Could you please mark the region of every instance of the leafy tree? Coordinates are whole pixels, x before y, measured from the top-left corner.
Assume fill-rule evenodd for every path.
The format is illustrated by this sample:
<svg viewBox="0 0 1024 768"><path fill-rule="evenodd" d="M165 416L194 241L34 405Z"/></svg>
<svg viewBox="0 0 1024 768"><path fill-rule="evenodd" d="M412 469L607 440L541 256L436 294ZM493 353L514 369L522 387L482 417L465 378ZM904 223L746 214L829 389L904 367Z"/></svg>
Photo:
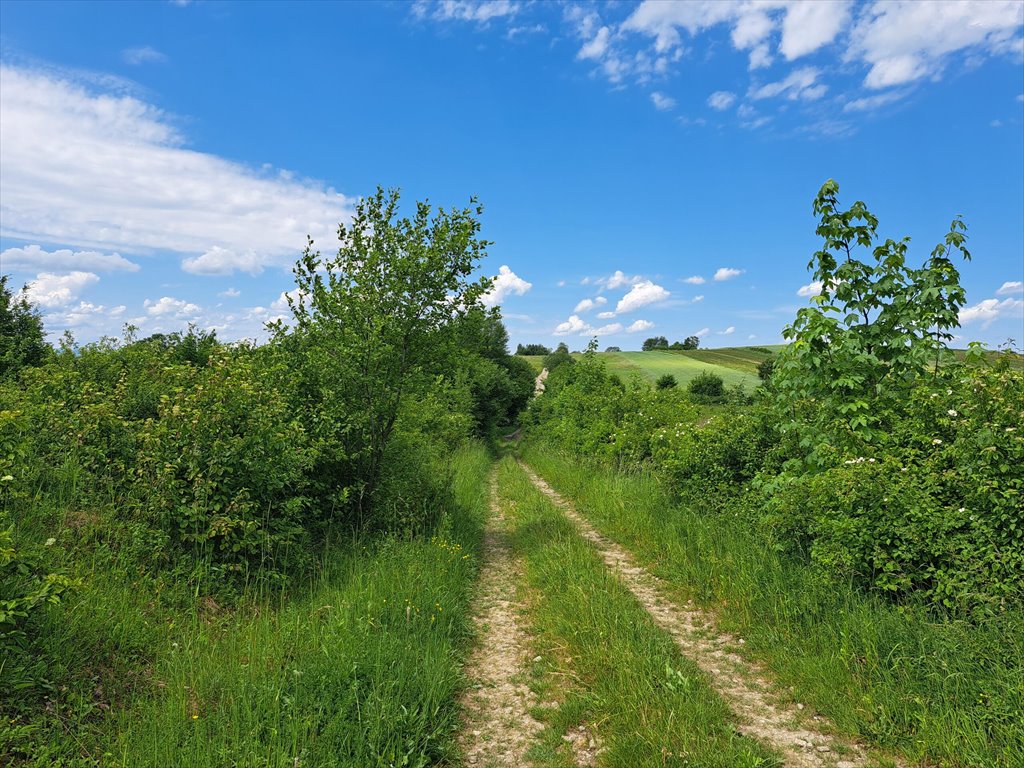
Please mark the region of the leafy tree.
<svg viewBox="0 0 1024 768"><path fill-rule="evenodd" d="M677 381L673 374L665 374L656 379L656 388L660 390L670 389L677 387Z"/></svg>
<svg viewBox="0 0 1024 768"><path fill-rule="evenodd" d="M551 349L541 344L532 343L525 345L521 344L517 345L516 355L533 356L545 356L551 354Z"/></svg>
<svg viewBox="0 0 1024 768"><path fill-rule="evenodd" d="M605 352L608 353L617 352L621 352L621 351L620 347L616 346L610 346L606 348Z"/></svg>
<svg viewBox="0 0 1024 768"><path fill-rule="evenodd" d="M757 371L759 378L763 381L767 381L771 378L775 364L775 357L769 357L759 363L757 367Z"/></svg>
<svg viewBox="0 0 1024 768"><path fill-rule="evenodd" d="M663 336L649 338L644 341L642 347L642 351L649 351L657 349L667 349L669 344L667 339Z"/></svg>
<svg viewBox="0 0 1024 768"><path fill-rule="evenodd" d="M698 336L693 335L686 337L683 343L683 349L688 350L695 350L699 348L700 340Z"/></svg>
<svg viewBox="0 0 1024 768"><path fill-rule="evenodd" d="M45 341L42 319L37 309L31 305L24 293L15 296L8 287L9 275L0 275L0 380L12 378L24 367L41 365L53 351Z"/></svg>
<svg viewBox="0 0 1024 768"><path fill-rule="evenodd" d="M301 345L306 396L318 401L321 410L313 408L321 438L337 444L340 454L330 475L343 472L362 521L368 520L381 479L384 458L404 404L432 390L437 378L459 363L438 340L453 327L453 321L475 310L491 282L485 278L473 282L469 279L490 244L479 237L481 206L472 198L469 208L433 211L427 202L418 203L413 218L398 218L399 191L378 189L375 194L359 202L351 224L338 226L339 249L334 257L323 257L311 241L293 269L298 289L289 299Z"/></svg>
<svg viewBox="0 0 1024 768"><path fill-rule="evenodd" d="M792 342L781 354L774 370L781 403L815 400L814 412L800 428L809 443L820 444L839 437L839 431L868 442L884 437L886 412L921 377L935 375L944 342L952 338L950 330L958 326L958 314L966 299L953 258L957 253L969 261L964 224L960 217L953 219L948 234L919 268L907 265L908 236L896 241L889 239L876 247L878 221L860 200L844 211L838 203L838 184L830 179L821 188L812 207L820 222L815 232L823 239L823 247L812 255L808 267L823 288L810 307L799 310L796 319L782 334ZM862 249L871 254L867 259L857 258ZM798 420L791 420L790 427L798 428Z"/></svg>

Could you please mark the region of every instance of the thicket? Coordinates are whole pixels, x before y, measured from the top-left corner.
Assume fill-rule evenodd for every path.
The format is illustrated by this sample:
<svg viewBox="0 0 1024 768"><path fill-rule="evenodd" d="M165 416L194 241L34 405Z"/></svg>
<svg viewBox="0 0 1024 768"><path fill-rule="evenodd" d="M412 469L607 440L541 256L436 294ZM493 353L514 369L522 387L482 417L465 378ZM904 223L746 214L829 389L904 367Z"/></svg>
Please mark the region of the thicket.
<svg viewBox="0 0 1024 768"><path fill-rule="evenodd" d="M785 332L791 342L779 355L753 406L724 402L707 381L693 393L617 385L595 355L584 356L575 367L549 376L545 395L529 406L529 433L580 456L601 457L625 468L655 466L680 494L692 493L712 512L738 514L774 548L815 568L823 578L849 582L900 602L924 603L941 612L980 618L1024 603L1024 440L1024 376L1012 351L993 358L975 345L963 361L945 349L965 298L953 257L967 257L963 222L956 218L944 240L919 267L907 263L908 240L877 242L877 222L861 201L844 211L837 202L838 185L830 181L823 186L814 203L823 244L809 264L824 290Z"/></svg>
<svg viewBox="0 0 1024 768"><path fill-rule="evenodd" d="M98 573L131 574L139 589L160 592L160 583L187 583L194 597L209 594L226 602L259 584L291 589L317 568L326 541L376 532L401 537L428 536L452 502L451 450L473 436L488 438L513 420L532 394L534 374L527 361L509 356L501 314L479 302L491 281L472 278L489 243L479 237L481 207L435 211L421 202L412 217L398 217L398 193L381 191L360 203L351 225L340 227L338 254L324 257L310 245L296 265L291 324L278 324L266 345L226 344L197 329L138 340L129 328L124 339L34 352L43 339L38 312L4 288L0 326L5 369L0 379L0 697L4 713L31 717L56 690L73 684L77 672L52 654L46 638L76 607L76 590Z"/></svg>

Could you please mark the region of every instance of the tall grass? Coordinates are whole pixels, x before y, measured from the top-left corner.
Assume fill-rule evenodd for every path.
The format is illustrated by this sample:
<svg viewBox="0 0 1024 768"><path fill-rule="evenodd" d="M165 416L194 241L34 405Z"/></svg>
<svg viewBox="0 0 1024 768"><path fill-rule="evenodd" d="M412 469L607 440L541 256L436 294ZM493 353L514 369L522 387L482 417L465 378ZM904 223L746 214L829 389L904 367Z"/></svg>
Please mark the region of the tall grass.
<svg viewBox="0 0 1024 768"><path fill-rule="evenodd" d="M697 765L709 768L764 768L780 764L768 749L733 730L731 713L693 662L683 657L669 636L656 627L646 612L557 508L533 486L530 480L514 462L506 458L499 467L499 487L511 516L513 549L524 559L532 628L537 634L534 684L546 702L558 701L558 708L539 707L537 714L547 726L533 755L538 766L573 766L562 737L586 727L603 750L600 764L610 766Z"/></svg>
<svg viewBox="0 0 1024 768"><path fill-rule="evenodd" d="M604 534L626 546L643 563L677 590L679 598L692 598L714 610L721 627L744 638L746 651L770 667L785 693L827 715L838 728L932 765L1014 768L1024 765L1024 617L1015 612L979 626L957 621L937 621L921 610L894 607L845 585L824 581L804 564L782 558L735 518L706 512L700 503L677 504L654 474L625 475L564 456L535 443L524 447L523 458L556 488L576 500L578 507Z"/></svg>
<svg viewBox="0 0 1024 768"><path fill-rule="evenodd" d="M86 576L84 591L57 617L49 637L50 652L64 668L52 677L78 681L65 691L58 689L40 713L8 724L6 738L27 765L184 766L421 766L454 759L462 659L469 635L468 603L478 564L477 557L487 505L485 476L491 460L482 446L470 446L453 455L455 501L430 539L347 540L327 547L320 571L306 583L275 589L255 587L224 606L198 588L167 583L167 598L157 583L122 573L100 557ZM92 679L118 691L117 697L91 691ZM74 676L75 664L88 664L96 672Z"/></svg>

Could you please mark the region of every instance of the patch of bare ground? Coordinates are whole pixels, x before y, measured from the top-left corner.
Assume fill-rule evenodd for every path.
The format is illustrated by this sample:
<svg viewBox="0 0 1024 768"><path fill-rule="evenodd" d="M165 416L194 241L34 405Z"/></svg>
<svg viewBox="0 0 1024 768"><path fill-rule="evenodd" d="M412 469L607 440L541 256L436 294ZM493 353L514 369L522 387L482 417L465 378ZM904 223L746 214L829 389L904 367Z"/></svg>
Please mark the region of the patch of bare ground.
<svg viewBox="0 0 1024 768"><path fill-rule="evenodd" d="M525 681L528 667L528 639L518 619L524 607L516 601L516 590L522 574L521 566L514 556L509 542L504 510L497 493L496 477L493 471L490 479L491 515L485 528L483 543L483 566L473 609L478 642L465 670L471 685L462 699L464 723L460 741L467 765L501 768L527 765L526 754L544 726L529 713L538 703Z"/></svg>
<svg viewBox="0 0 1024 768"><path fill-rule="evenodd" d="M559 494L524 464L519 462L533 483L564 512L649 613L656 624L671 635L684 653L707 674L712 685L728 704L738 718L737 730L774 748L783 756L784 764L793 768L859 768L875 765L903 765L893 760L879 762L868 755L861 745L829 732L828 723L822 716L808 716L801 706L785 703L771 693L771 683L762 669L730 650L743 642L717 630L711 615L689 603L683 608L664 597L659 579L635 564L625 550L602 535Z"/></svg>

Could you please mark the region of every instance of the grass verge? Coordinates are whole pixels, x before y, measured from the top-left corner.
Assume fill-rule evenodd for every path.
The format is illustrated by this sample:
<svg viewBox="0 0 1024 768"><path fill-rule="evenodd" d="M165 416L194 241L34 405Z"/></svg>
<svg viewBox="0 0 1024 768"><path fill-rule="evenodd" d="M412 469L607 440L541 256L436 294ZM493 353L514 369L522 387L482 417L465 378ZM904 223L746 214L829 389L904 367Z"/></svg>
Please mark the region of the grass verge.
<svg viewBox="0 0 1024 768"><path fill-rule="evenodd" d="M533 486L526 474L509 458L498 465L499 492L508 508L514 549L524 560L532 627L537 636L533 683L542 702L558 701L558 707L540 706L535 715L547 726L533 755L538 766L573 766L564 736L583 733L594 736L602 765L619 766L653 765L758 768L778 765L777 758L763 746L734 732L731 712L712 689L701 671L681 654L668 635L655 626L647 614L560 511Z"/></svg>
<svg viewBox="0 0 1024 768"><path fill-rule="evenodd" d="M1024 753L1024 618L1018 612L981 626L958 622L938 622L923 612L898 608L862 594L850 587L823 581L804 564L785 560L734 518L705 512L696 504L675 504L662 483L653 474L624 475L596 465L586 465L536 444L523 447L523 458L556 489L574 499L578 508L602 533L632 551L637 560L666 581L683 598L692 598L715 611L721 629L744 637L746 653L764 662L795 700L809 704L831 719L837 728L930 765L1021 767Z"/></svg>
<svg viewBox="0 0 1024 768"><path fill-rule="evenodd" d="M34 717L12 718L0 732L0 752L16 748L19 762L26 765L185 766L423 766L454 759L462 660L470 632L468 611L487 501L485 477L491 461L483 447L473 445L454 454L455 502L430 540L382 540L340 544L329 549L315 580L275 594L246 594L228 609L197 593L190 597L171 584L176 600L166 600L150 589L154 585L111 571L89 573L80 599L68 604L51 639L51 655L69 667L95 654L118 665L108 676L122 695L97 705L89 679L55 691Z"/></svg>

